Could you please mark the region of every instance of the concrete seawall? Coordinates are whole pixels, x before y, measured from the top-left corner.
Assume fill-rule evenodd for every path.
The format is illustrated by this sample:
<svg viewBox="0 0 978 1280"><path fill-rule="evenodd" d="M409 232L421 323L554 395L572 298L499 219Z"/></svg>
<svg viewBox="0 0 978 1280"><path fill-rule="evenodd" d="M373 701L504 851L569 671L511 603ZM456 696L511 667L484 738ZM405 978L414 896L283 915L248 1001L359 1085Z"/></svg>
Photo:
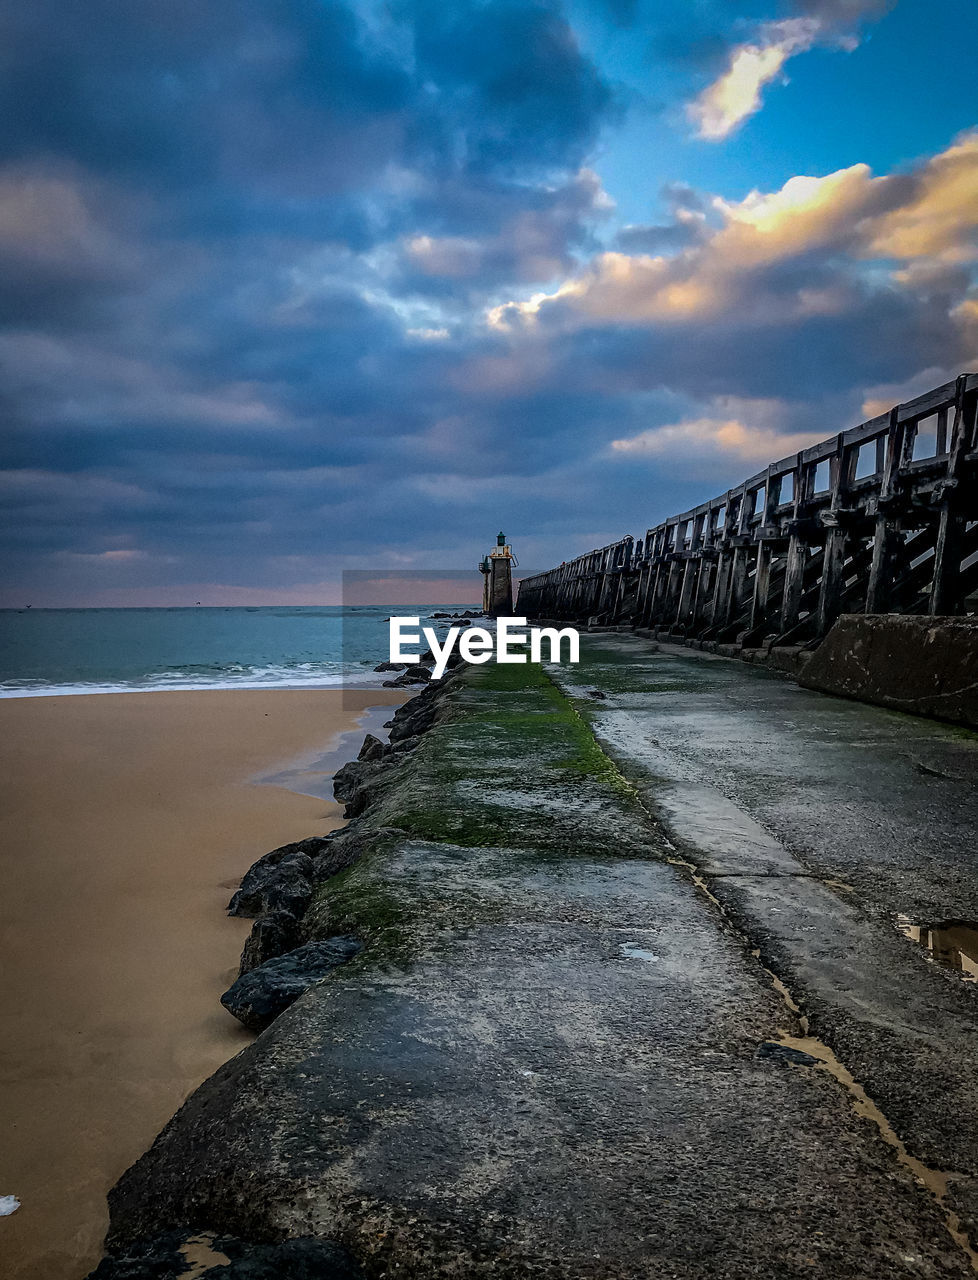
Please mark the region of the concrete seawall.
<svg viewBox="0 0 978 1280"><path fill-rule="evenodd" d="M747 774L763 736L767 770L796 767L823 819L827 851L870 849L832 788L849 785L872 737L880 777L902 769L917 793L901 824L911 826L926 797L969 803L942 726L925 726L944 773L921 773L890 744L892 714L820 697L744 665L662 654L633 636L587 637L583 664L559 684L538 665L469 667L399 710L390 748L345 773L343 790L355 819L342 834L303 854L310 888L302 939L356 938L363 950L312 987L194 1094L111 1195L111 1249L97 1280L181 1277L187 1237L211 1250L207 1278L471 1280L643 1280L652 1274L695 1280L800 1280L818 1274L870 1280L972 1276L965 1230L978 1205L978 1129L973 989L930 965L889 924L872 875L821 867L808 816L799 845L789 825L765 816L776 778L765 775L741 806L715 789ZM792 701L824 708L826 754L806 761L811 733L791 730ZM749 753L718 715L750 720ZM928 854L928 865L961 843L945 832ZM894 1118L867 1103L847 1066ZM956 1170L952 1212L944 1167ZM710 754L733 752L720 769ZM833 827L845 812L845 842Z"/></svg>
<svg viewBox="0 0 978 1280"><path fill-rule="evenodd" d="M842 616L796 678L805 687L924 716L933 717L978 728L978 618L856 614Z"/></svg>

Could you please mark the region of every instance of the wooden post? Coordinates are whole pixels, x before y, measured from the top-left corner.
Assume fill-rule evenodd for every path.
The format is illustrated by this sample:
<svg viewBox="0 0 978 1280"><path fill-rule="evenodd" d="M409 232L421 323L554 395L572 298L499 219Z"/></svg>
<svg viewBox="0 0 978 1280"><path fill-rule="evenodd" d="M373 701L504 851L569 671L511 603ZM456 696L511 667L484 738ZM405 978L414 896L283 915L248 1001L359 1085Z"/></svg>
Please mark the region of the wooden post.
<svg viewBox="0 0 978 1280"><path fill-rule="evenodd" d="M689 628L693 618L693 611L701 564L699 553L701 547L704 516L700 514L690 523L689 554L685 562L677 613L677 622L679 626Z"/></svg>
<svg viewBox="0 0 978 1280"><path fill-rule="evenodd" d="M767 620L770 589L771 567L774 553L772 540L766 534L774 524L782 486L782 477L769 468L765 488L765 496L761 527L757 544L757 557L749 626L749 630L754 631Z"/></svg>
<svg viewBox="0 0 978 1280"><path fill-rule="evenodd" d="M865 609L865 613L882 613L887 611L892 593L895 553L900 533L900 522L892 517L890 510L903 449L903 434L899 419L899 405L891 409L886 438L885 461L881 483Z"/></svg>
<svg viewBox="0 0 978 1280"><path fill-rule="evenodd" d="M963 528L963 517L958 514L957 495L960 471L967 444L967 435L965 415L965 377L959 377L956 384L953 421L946 479L940 509L933 575L929 600L929 614L934 615L958 613L962 603L959 585Z"/></svg>
<svg viewBox="0 0 978 1280"><path fill-rule="evenodd" d="M823 555L822 577L816 614L816 634L820 637L825 635L839 615L841 596L844 583L844 568L848 538L843 507L850 485L855 463L855 450L847 450L841 434L837 443L837 451L830 461L831 495L829 512L822 512L822 521L827 530Z"/></svg>

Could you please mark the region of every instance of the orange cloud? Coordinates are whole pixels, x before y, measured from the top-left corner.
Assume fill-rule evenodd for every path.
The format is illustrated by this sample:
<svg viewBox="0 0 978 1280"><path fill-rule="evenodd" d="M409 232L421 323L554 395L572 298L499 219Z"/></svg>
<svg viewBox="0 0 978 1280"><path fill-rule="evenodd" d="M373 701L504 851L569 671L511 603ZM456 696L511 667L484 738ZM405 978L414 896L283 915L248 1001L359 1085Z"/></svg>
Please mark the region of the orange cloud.
<svg viewBox="0 0 978 1280"><path fill-rule="evenodd" d="M751 426L736 418L701 417L682 421L646 430L634 436L613 441L611 448L615 453L649 457L688 459L703 450L736 458L747 463L759 465L790 454L818 442L821 437L818 433L780 433L770 426Z"/></svg>
<svg viewBox="0 0 978 1280"><path fill-rule="evenodd" d="M902 265L889 274L893 286L914 288L916 278L904 263L919 272L922 256L953 265L978 258L978 131L958 138L949 148L923 163L915 173L875 176L866 164L857 164L820 177L796 175L774 192L753 191L736 203L716 197L711 206L720 223L696 245L672 257L610 253L599 254L581 275L563 282L556 290L498 306L487 315L490 325L505 330L535 324L547 315L566 326L582 323L681 324L714 318L737 308L743 317L754 315L769 323L844 312L851 300L853 273L833 264L832 272L814 277L811 287L795 283L789 289L772 286L770 268L819 254L824 264L847 258L853 266L868 259L898 258Z"/></svg>
<svg viewBox="0 0 978 1280"><path fill-rule="evenodd" d="M869 250L879 256L912 259L926 257L952 263L975 260L978 255L978 130L963 135L948 149L932 158L923 171L913 198L877 220Z"/></svg>

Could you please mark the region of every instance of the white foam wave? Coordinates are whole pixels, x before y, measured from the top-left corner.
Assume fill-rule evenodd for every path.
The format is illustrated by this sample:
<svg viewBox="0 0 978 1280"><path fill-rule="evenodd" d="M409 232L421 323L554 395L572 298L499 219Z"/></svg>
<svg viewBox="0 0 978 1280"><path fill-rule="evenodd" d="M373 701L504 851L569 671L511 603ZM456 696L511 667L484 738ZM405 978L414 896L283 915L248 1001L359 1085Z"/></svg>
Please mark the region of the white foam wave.
<svg viewBox="0 0 978 1280"><path fill-rule="evenodd" d="M283 667L243 668L233 672L217 670L211 675L194 672L165 672L125 681L85 681L58 683L48 682L10 681L0 683L0 698L42 697L134 692L163 692L208 690L379 687L386 676L364 668L344 669L337 664L306 663Z"/></svg>

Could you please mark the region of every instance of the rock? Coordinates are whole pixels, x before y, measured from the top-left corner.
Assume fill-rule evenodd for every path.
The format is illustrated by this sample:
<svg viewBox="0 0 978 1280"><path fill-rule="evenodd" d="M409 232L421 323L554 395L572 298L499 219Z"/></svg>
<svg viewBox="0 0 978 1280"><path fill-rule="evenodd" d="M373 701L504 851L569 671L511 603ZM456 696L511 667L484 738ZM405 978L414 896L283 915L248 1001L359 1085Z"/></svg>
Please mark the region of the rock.
<svg viewBox="0 0 978 1280"><path fill-rule="evenodd" d="M352 798L362 781L364 774L363 764L359 761L348 761L332 776L333 792L335 800L341 803L346 803Z"/></svg>
<svg viewBox="0 0 978 1280"><path fill-rule="evenodd" d="M313 837L272 851L261 858L247 872L228 906L228 915L254 917L267 911L284 908L298 911L304 893L303 882L308 886L314 858L320 856L329 846L329 838Z"/></svg>
<svg viewBox="0 0 978 1280"><path fill-rule="evenodd" d="M180 1246L193 1234L188 1227L163 1233L148 1240L140 1240L126 1246L124 1250L112 1256L104 1258L86 1280L170 1280L187 1274L190 1268L187 1259L180 1251Z"/></svg>
<svg viewBox="0 0 978 1280"><path fill-rule="evenodd" d="M317 862L314 873L314 881L317 886L357 862L363 853L373 845L377 837L377 830L362 827L355 819L340 833L342 837L334 843L329 854Z"/></svg>
<svg viewBox="0 0 978 1280"><path fill-rule="evenodd" d="M394 679L395 687L402 687L408 685L422 683L427 684L431 679L432 673L430 668L419 663L408 668Z"/></svg>
<svg viewBox="0 0 978 1280"><path fill-rule="evenodd" d="M408 667L393 680L383 682L384 687L393 687L397 688L420 683L428 683L431 679L431 669L419 663Z"/></svg>
<svg viewBox="0 0 978 1280"><path fill-rule="evenodd" d="M438 714L438 700L443 693L452 686L449 680L444 680L429 683L425 689L409 702L398 708L394 715L390 730L390 740L392 745L404 739L416 736L428 730L436 721Z"/></svg>
<svg viewBox="0 0 978 1280"><path fill-rule="evenodd" d="M409 664L402 662L396 662L384 661L372 668L376 672L400 671L406 668Z"/></svg>
<svg viewBox="0 0 978 1280"><path fill-rule="evenodd" d="M375 736L368 733L365 738L357 757L359 761L371 762L381 759L385 753L387 745Z"/></svg>
<svg viewBox="0 0 978 1280"><path fill-rule="evenodd" d="M288 911L298 916L302 914L308 901L311 891L312 860L298 854L294 859L282 865L264 892L262 903L262 912Z"/></svg>
<svg viewBox="0 0 978 1280"><path fill-rule="evenodd" d="M361 949L361 944L354 938L341 937L307 943L240 976L221 998L222 1005L250 1030L260 1032L297 999L307 988L327 975L330 970L346 962Z"/></svg>
<svg viewBox="0 0 978 1280"><path fill-rule="evenodd" d="M255 922L242 951L239 969L239 976L293 949L299 941L299 922L294 914L286 910L277 910L260 917Z"/></svg>
<svg viewBox="0 0 978 1280"><path fill-rule="evenodd" d="M333 777L334 798L345 805L345 816L350 819L358 816L366 806L376 783L385 779L398 762L390 758L394 753L385 751L380 759L347 762Z"/></svg>
<svg viewBox="0 0 978 1280"><path fill-rule="evenodd" d="M589 696L596 699L603 700L607 699L607 694L600 690L594 689L587 691Z"/></svg>

